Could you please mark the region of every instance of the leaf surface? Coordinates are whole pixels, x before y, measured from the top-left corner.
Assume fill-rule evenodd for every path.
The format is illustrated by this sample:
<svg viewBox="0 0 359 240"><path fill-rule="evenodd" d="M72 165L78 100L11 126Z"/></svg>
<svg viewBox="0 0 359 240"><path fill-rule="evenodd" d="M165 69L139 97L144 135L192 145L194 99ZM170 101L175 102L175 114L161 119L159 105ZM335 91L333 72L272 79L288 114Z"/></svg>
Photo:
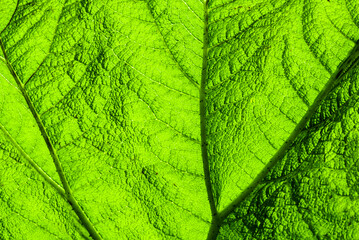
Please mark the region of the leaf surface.
<svg viewBox="0 0 359 240"><path fill-rule="evenodd" d="M358 72L359 2L355 0L308 1L269 1L215 0L204 2L199 0L51 1L22 1L0 0L1 17L0 24L0 183L0 239L207 239L298 239L355 239L359 237L357 200L358 196L357 179L358 136L356 126L359 119L357 99Z"/></svg>

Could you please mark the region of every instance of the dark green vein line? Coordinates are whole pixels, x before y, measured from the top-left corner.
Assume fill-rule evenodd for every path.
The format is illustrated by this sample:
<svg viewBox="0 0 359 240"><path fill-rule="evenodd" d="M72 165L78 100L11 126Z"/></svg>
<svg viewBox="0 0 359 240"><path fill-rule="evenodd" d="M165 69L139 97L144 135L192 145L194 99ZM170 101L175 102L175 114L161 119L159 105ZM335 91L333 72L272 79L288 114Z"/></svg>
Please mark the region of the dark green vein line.
<svg viewBox="0 0 359 240"><path fill-rule="evenodd" d="M5 30L5 28L6 30L14 18L15 15L19 7L19 0L18 0L16 4L16 6L12 15L10 19L7 24L0 33L3 33Z"/></svg>
<svg viewBox="0 0 359 240"><path fill-rule="evenodd" d="M219 213L219 222L222 223L230 213L232 213L237 206L252 192L274 166L279 160L283 158L285 154L290 148L300 133L305 129L306 125L318 108L323 101L344 75L353 69L354 66L358 65L359 55L359 45L357 44L347 57L337 69L322 90L318 95L315 100L301 120L295 128L291 134L281 147L265 166L261 172L255 177L250 185L233 201Z"/></svg>
<svg viewBox="0 0 359 240"><path fill-rule="evenodd" d="M204 1L204 22L203 45L203 49L202 72L200 88L200 115L201 137L201 148L203 164L205 179L205 183L209 202L212 215L212 220L207 239L215 239L218 234L219 228L220 227L218 215L215 202L211 183L207 144L206 135L206 90L208 57L208 0Z"/></svg>
<svg viewBox="0 0 359 240"><path fill-rule="evenodd" d="M52 51L50 50L53 48L54 40L55 37L57 32L58 32L59 24L56 24L56 26L54 30L54 33L52 38L51 45L49 49L49 51L38 66L36 70L33 73L28 79L24 81L23 85L24 85L25 88L26 86L35 76L35 73L36 75L38 69L40 69L47 59L49 55L50 55ZM61 11L57 19L57 23L59 23L61 18L62 18L64 12L65 6L67 4L63 4L61 10Z"/></svg>
<svg viewBox="0 0 359 240"><path fill-rule="evenodd" d="M155 23L156 27L158 31L162 37L164 43L174 62L175 62L179 69L188 80L197 88L199 88L198 84L185 70L182 66L176 59L174 54L168 44L164 36L161 31L156 19L155 18L151 7L148 2L146 4L149 11Z"/></svg>
<svg viewBox="0 0 359 240"><path fill-rule="evenodd" d="M2 50L8 68L15 80L33 116L36 121L40 131L47 146L56 168L65 191L65 197L68 202L72 207L76 214L79 218L86 229L94 240L100 240L102 239L95 229L94 227L74 197L71 189L66 178L62 167L60 161L58 157L55 149L42 122L37 113L33 104L24 87L13 68L8 59L2 40L0 38L0 46Z"/></svg>

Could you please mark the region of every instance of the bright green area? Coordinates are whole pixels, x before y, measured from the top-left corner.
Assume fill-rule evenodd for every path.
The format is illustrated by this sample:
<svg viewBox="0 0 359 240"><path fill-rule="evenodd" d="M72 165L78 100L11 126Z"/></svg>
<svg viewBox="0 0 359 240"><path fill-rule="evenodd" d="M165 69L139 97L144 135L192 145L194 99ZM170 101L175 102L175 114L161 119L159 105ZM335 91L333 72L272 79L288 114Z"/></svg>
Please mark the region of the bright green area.
<svg viewBox="0 0 359 240"><path fill-rule="evenodd" d="M24 1L0 0L0 239L88 239L93 229L104 239L238 239L359 239L359 167L358 163L359 121L358 89L359 83L359 51L356 43L359 39L359 2L355 0L277 0L269 1L213 0L206 2L202 0Z"/></svg>

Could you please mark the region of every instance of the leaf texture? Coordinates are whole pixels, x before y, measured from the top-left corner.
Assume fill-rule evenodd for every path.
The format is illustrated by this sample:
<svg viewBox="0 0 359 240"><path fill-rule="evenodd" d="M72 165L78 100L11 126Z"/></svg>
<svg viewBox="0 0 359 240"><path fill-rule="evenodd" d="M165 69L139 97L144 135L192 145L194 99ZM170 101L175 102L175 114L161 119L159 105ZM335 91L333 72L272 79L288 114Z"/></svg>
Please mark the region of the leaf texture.
<svg viewBox="0 0 359 240"><path fill-rule="evenodd" d="M340 239L359 239L358 198L358 114L359 6L358 0L261 0L198 0L26 1L0 0L0 176L0 239Z"/></svg>

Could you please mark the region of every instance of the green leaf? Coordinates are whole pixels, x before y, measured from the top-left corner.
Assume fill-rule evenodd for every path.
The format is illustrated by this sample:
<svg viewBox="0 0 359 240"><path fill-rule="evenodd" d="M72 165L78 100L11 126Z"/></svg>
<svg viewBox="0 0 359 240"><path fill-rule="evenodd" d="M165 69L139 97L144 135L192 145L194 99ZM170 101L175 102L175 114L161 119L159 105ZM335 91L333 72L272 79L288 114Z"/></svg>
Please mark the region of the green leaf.
<svg viewBox="0 0 359 240"><path fill-rule="evenodd" d="M0 239L342 239L359 239L359 130L359 65L359 2L355 0L275 0L271 1L221 0L197 0L27 1L0 0Z"/></svg>

